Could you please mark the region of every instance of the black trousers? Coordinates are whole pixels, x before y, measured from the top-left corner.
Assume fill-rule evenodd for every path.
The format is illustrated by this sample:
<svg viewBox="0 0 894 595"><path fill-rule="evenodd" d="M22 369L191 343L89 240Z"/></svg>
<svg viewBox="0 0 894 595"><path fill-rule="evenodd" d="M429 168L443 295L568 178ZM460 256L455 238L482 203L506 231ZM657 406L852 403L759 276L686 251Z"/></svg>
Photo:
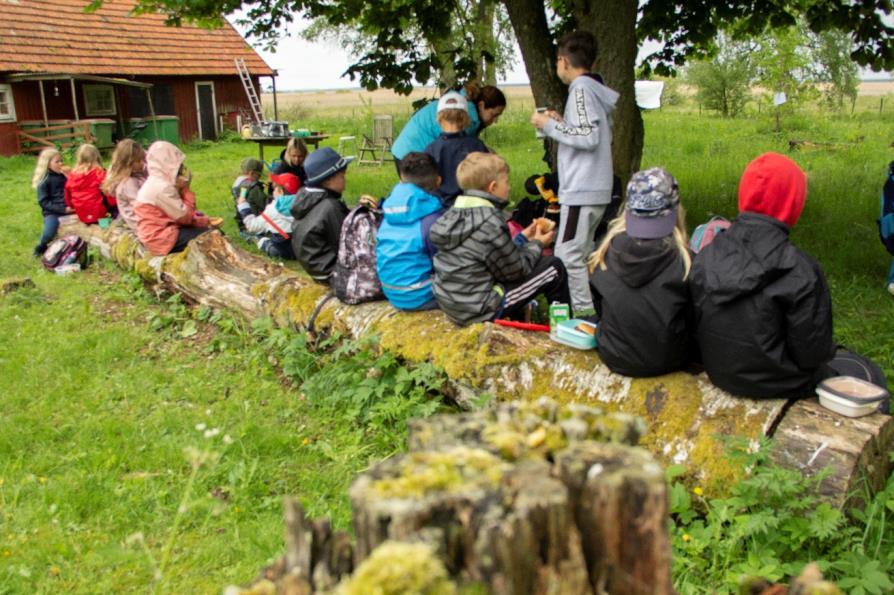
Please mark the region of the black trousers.
<svg viewBox="0 0 894 595"><path fill-rule="evenodd" d="M510 318L519 318L523 316L525 305L540 294L544 294L550 304L555 301L568 304L570 300L566 270L561 260L554 256L545 256L540 259L530 275L521 281L504 285L504 295L503 310L499 317Z"/></svg>
<svg viewBox="0 0 894 595"><path fill-rule="evenodd" d="M189 241L211 230L211 228L187 227L180 227L178 233L178 238L170 252L171 253L175 253L183 251L187 245Z"/></svg>

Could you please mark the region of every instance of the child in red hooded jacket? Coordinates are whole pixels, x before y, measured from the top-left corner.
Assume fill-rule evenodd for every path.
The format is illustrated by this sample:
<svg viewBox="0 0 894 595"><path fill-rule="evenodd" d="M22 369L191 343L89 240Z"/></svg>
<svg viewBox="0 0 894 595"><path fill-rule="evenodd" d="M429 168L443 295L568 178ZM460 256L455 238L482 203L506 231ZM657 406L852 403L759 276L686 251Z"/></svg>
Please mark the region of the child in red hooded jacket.
<svg viewBox="0 0 894 595"><path fill-rule="evenodd" d="M725 232L720 234L695 257L689 280L695 311L696 333L707 375L715 385L734 394L752 397L788 397L807 396L819 380L842 374L855 375L886 388L884 375L876 364L863 357L846 351L834 343L830 291L819 263L795 246L789 239L789 232L798 220L806 200L806 175L791 159L777 153L765 153L751 162L743 172L738 191L739 216Z"/></svg>
<svg viewBox="0 0 894 595"><path fill-rule="evenodd" d="M75 156L76 162L75 166L69 174L65 186L65 204L74 210L80 220L86 224L92 224L103 218L117 216L117 206L113 197L104 195L100 188L105 178L106 173L102 165L100 153L96 147L91 144L83 144L78 149Z"/></svg>

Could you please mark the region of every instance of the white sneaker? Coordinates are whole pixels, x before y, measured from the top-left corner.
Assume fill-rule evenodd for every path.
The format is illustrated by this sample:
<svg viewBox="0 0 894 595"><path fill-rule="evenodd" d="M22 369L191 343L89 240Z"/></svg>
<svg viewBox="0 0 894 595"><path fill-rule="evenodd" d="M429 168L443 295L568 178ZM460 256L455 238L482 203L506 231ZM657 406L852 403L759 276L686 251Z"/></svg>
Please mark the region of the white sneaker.
<svg viewBox="0 0 894 595"><path fill-rule="evenodd" d="M266 248L267 246L271 241L268 237L263 237L257 240L257 246L259 250L265 253L267 252Z"/></svg>
<svg viewBox="0 0 894 595"><path fill-rule="evenodd" d="M889 283L887 286L887 290L890 294L894 295L894 283Z"/></svg>

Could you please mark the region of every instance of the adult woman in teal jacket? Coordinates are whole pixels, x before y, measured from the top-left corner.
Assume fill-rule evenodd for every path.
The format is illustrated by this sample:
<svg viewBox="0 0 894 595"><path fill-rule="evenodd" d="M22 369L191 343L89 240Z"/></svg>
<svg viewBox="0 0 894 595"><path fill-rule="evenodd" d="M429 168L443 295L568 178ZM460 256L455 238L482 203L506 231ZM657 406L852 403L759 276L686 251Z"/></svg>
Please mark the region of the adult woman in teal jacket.
<svg viewBox="0 0 894 595"><path fill-rule="evenodd" d="M414 114L401 131L392 147L392 152L397 165L409 152L423 152L428 145L439 137L442 131L437 122L437 101L432 101ZM467 110L470 117L470 125L465 131L468 135L477 137L481 130L496 122L506 107L506 96L495 86L478 87L476 83L469 83L461 92L468 100Z"/></svg>

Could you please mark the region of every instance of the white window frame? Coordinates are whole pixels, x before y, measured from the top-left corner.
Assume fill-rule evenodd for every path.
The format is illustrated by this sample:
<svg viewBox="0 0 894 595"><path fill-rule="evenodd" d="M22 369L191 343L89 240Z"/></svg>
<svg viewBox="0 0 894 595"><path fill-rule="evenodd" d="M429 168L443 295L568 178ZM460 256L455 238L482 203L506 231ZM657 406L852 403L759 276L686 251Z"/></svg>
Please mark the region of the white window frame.
<svg viewBox="0 0 894 595"><path fill-rule="evenodd" d="M218 125L218 112L216 102L216 98L214 81L195 81L195 90L196 108L197 122L198 138L202 139L204 135L203 134L201 118L201 110L199 96L199 85L209 85L211 88L212 110L213 108L214 135L216 138L219 134Z"/></svg>
<svg viewBox="0 0 894 595"><path fill-rule="evenodd" d="M0 114L0 122L12 122L17 121L12 88L11 84L0 84L0 92L5 92L8 99L7 101L9 114Z"/></svg>
<svg viewBox="0 0 894 595"><path fill-rule="evenodd" d="M117 109L114 85L96 84L82 84L82 90L86 115L91 116L112 116L117 115ZM110 94L111 100L111 108L107 110L96 110L88 98L88 91L93 92L106 91Z"/></svg>

